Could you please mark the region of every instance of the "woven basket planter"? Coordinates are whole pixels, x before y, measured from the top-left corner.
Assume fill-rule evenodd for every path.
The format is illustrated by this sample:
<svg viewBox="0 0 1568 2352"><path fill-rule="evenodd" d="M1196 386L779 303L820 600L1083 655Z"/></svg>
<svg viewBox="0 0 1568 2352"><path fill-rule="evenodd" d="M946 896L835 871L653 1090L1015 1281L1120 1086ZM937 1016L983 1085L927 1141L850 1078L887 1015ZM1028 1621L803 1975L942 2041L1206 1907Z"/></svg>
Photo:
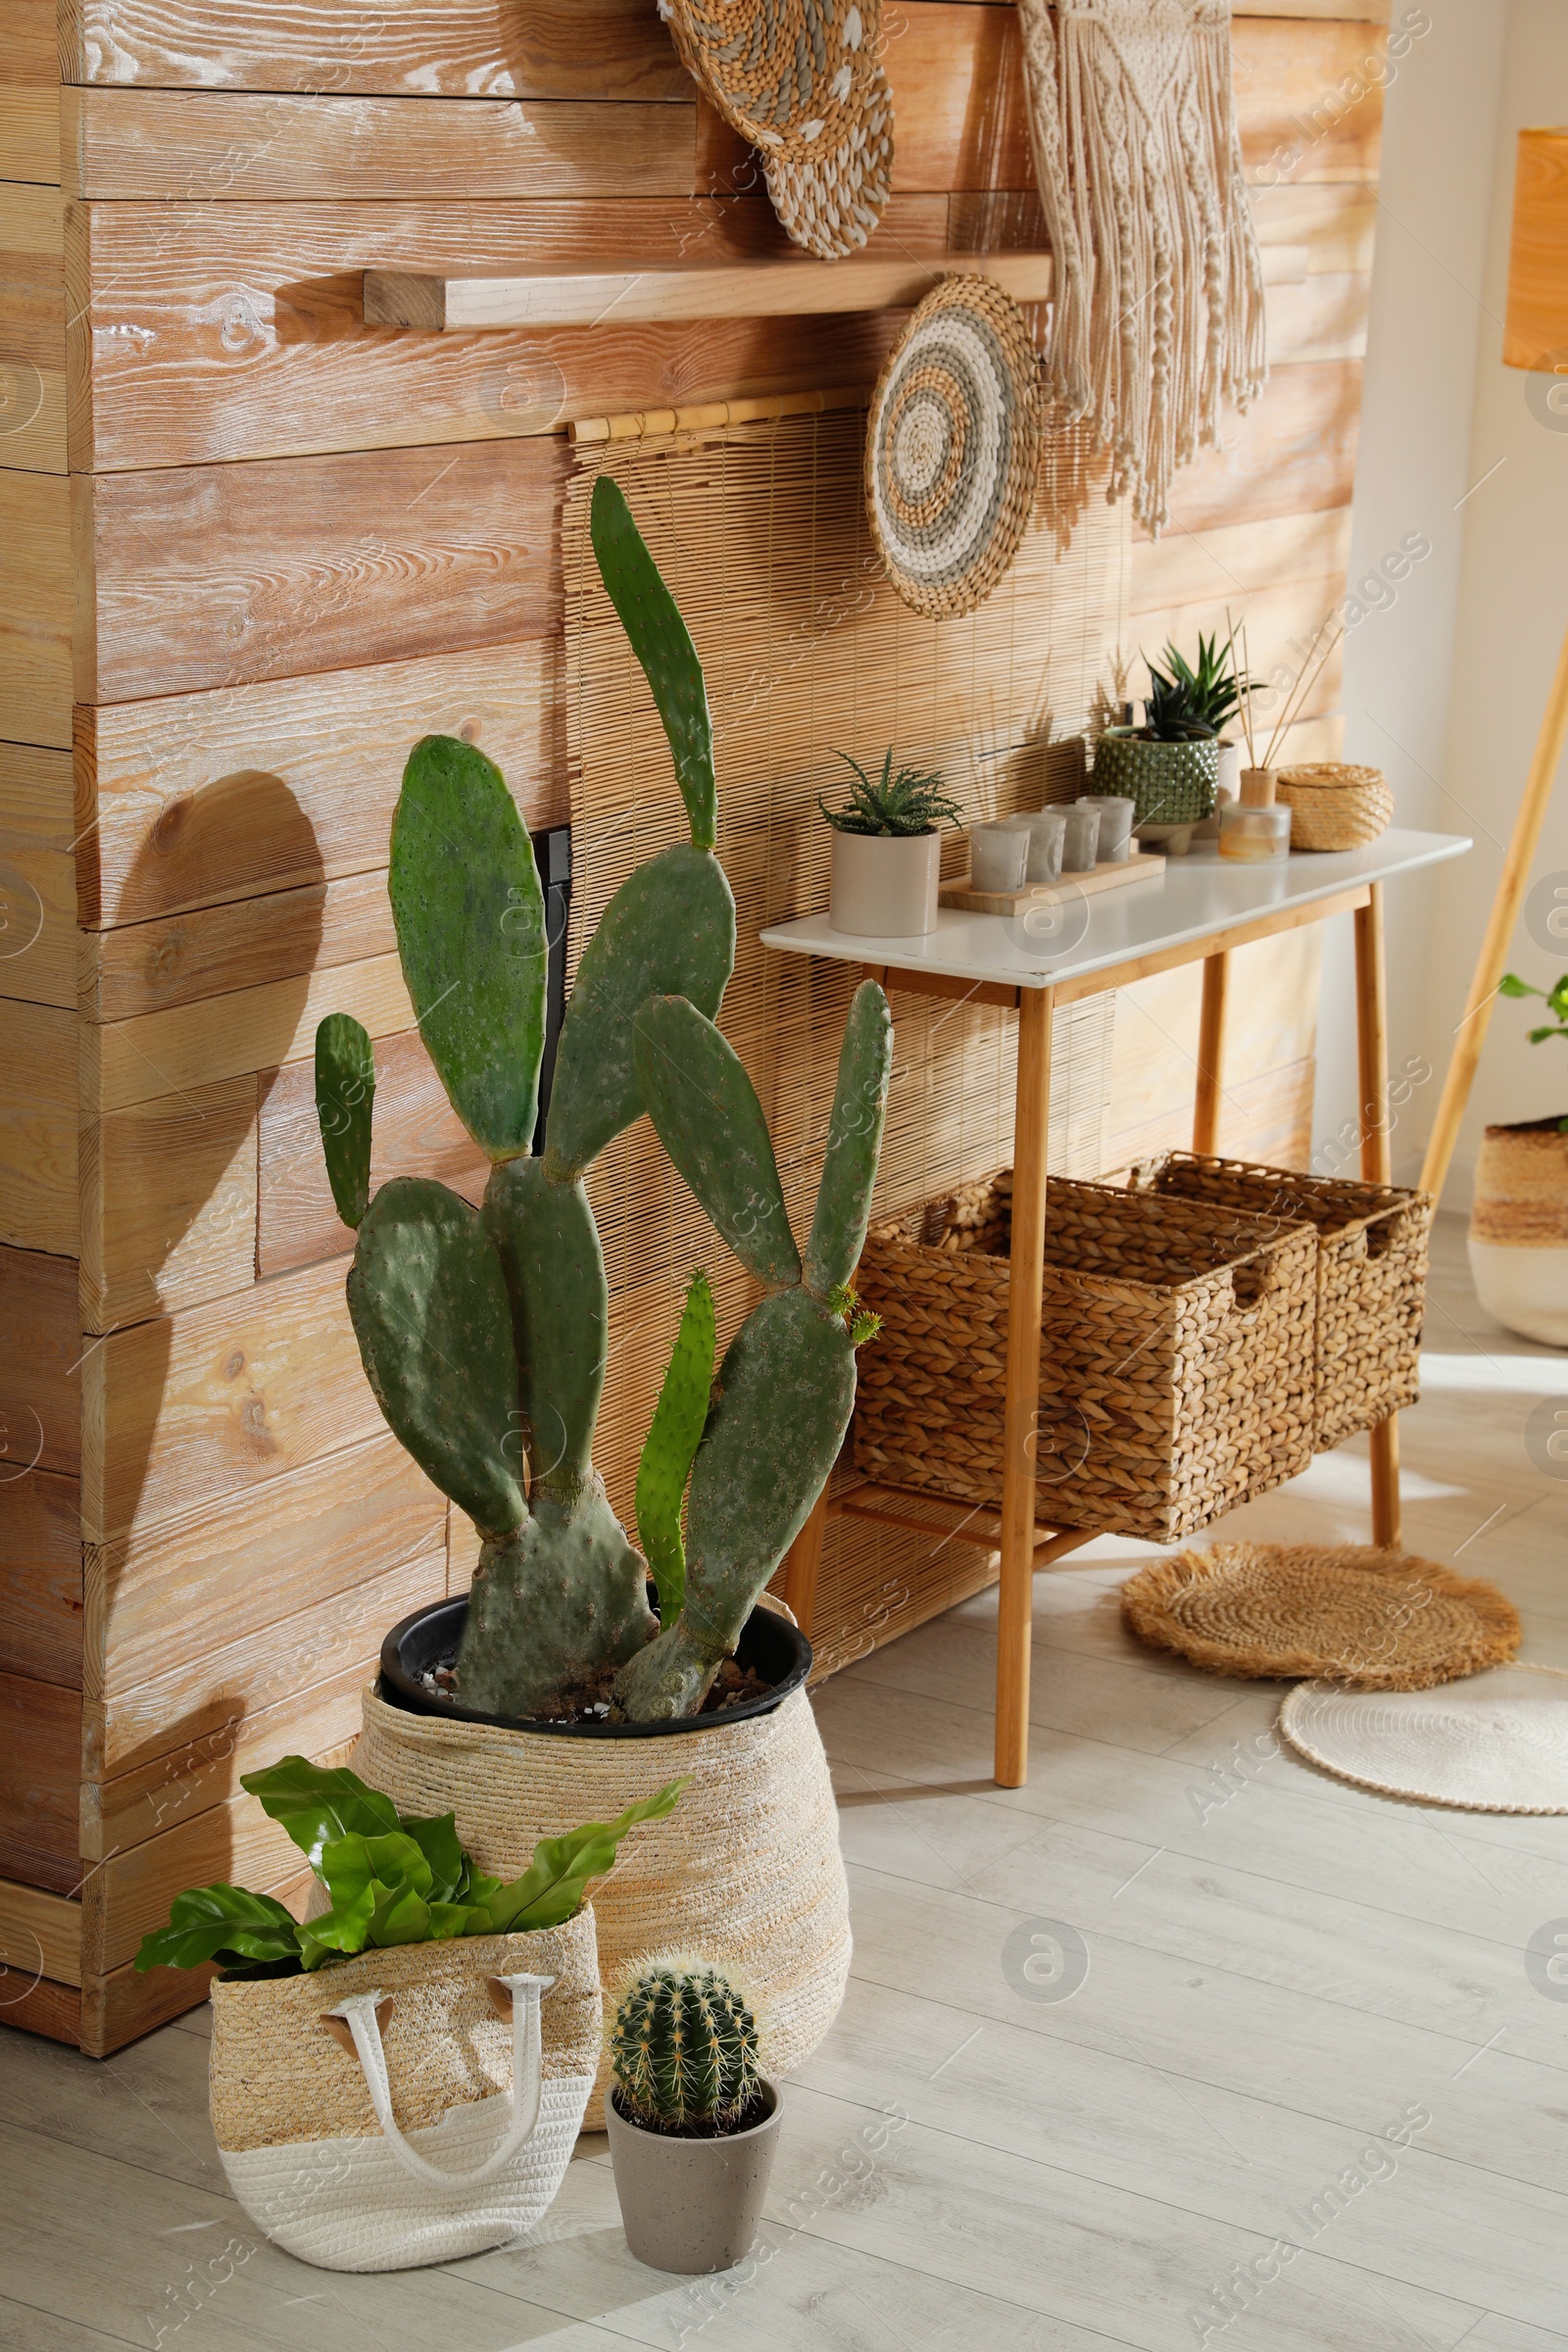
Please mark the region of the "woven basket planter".
<svg viewBox="0 0 1568 2352"><path fill-rule="evenodd" d="M1292 810L1291 848L1296 851L1320 852L1347 851L1372 843L1389 826L1395 811L1394 797L1381 771L1372 767L1330 762L1290 765L1279 772L1277 798Z"/></svg>
<svg viewBox="0 0 1568 2352"><path fill-rule="evenodd" d="M1555 1117L1522 1124L1487 1126L1478 1157L1468 1242L1471 1272L1481 1303L1506 1329L1545 1345L1568 1348L1568 1138Z"/></svg>
<svg viewBox="0 0 1568 2352"><path fill-rule="evenodd" d="M1176 742L1149 741L1132 729L1111 728L1099 737L1088 791L1095 796L1128 797L1136 802L1135 825L1182 825L1206 819L1215 809L1220 747L1215 739Z"/></svg>
<svg viewBox="0 0 1568 2352"><path fill-rule="evenodd" d="M1310 1228L1257 1219L1152 1193L1052 1180L1048 1200L1038 1469L1040 1516L1055 1526L1090 1526L1167 1544L1305 1469L1312 1454L1317 1238ZM875 1347L861 1356L854 1439L857 1468L886 1484L993 1504L1002 1494L1009 1270L1010 1171L873 1231L859 1265L858 1293L885 1321Z"/></svg>
<svg viewBox="0 0 1568 2352"><path fill-rule="evenodd" d="M1267 1219L1311 1224L1317 1235L1317 1323L1314 1447L1326 1451L1418 1400L1418 1351L1423 1322L1432 1206L1427 1195L1355 1181L1320 1179L1303 1173L1211 1156L1172 1153L1135 1168L1131 1181L1137 1188Z"/></svg>

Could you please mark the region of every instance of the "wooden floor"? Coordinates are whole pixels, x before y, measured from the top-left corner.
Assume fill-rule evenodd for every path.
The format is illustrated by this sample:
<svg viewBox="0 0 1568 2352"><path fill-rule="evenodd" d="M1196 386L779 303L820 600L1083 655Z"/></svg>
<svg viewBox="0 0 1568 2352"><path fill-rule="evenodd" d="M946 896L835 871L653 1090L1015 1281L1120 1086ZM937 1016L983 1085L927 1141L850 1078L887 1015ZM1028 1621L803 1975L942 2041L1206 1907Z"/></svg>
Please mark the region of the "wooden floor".
<svg viewBox="0 0 1568 2352"><path fill-rule="evenodd" d="M1386 1802L1270 1751L1277 1690L1216 1681L1141 1651L1120 1631L1115 1587L1148 1547L1108 1542L1038 1580L1030 1786L1002 1793L989 1781L993 1610L986 1596L836 1678L816 1700L841 1797L858 1938L851 1995L829 2041L794 2084L757 2267L720 2284L664 2279L626 2254L603 2139L587 2139L537 2240L438 2271L361 2278L310 2270L270 2248L228 2198L206 2121L204 2011L101 2064L24 2035L0 2035L0 2344L29 2352L178 2339L179 2352L537 2347L588 2352L622 2344L838 2352L1172 2352L1203 2342L1246 2352L1546 2352L1568 2344L1568 2006L1532 1989L1522 1955L1535 1931L1568 1915L1568 1820L1489 1818ZM1568 1490L1531 1467L1522 1429L1543 1395L1568 1393L1568 1357L1500 1335L1479 1312L1464 1278L1461 1228L1446 1218L1429 1321L1425 1401L1405 1419L1407 1533L1414 1548L1499 1582L1522 1606L1527 1659L1568 1665ZM1227 1525L1273 1539L1364 1540L1365 1464L1348 1449ZM1410 2146L1362 2160L1369 2134L1414 2118ZM1242 2263L1275 2274L1245 2297L1231 2285ZM1283 2268L1268 2250L1281 2238L1304 2249Z"/></svg>

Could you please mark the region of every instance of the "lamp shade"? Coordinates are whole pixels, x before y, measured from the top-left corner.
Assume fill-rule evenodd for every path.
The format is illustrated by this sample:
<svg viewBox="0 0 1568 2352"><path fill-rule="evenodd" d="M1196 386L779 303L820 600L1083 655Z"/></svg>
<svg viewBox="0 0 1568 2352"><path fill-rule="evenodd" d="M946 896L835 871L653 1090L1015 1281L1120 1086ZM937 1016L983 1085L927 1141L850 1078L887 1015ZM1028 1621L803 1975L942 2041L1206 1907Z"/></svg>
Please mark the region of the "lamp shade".
<svg viewBox="0 0 1568 2352"><path fill-rule="evenodd" d="M1519 135L1504 349L1505 364L1522 369L1568 372L1568 127L1524 129Z"/></svg>

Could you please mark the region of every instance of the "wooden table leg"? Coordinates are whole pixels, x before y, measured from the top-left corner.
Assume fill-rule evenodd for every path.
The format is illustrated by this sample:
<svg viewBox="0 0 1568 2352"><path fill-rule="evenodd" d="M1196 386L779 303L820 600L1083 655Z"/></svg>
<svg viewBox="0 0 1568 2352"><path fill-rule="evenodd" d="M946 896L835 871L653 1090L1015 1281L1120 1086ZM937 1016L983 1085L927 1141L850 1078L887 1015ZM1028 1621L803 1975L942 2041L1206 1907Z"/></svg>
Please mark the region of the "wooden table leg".
<svg viewBox="0 0 1568 2352"><path fill-rule="evenodd" d="M1035 1524L1053 990L1021 991L1014 1135L995 1743L995 1780L1003 1787L1021 1787L1026 1782Z"/></svg>
<svg viewBox="0 0 1568 2352"><path fill-rule="evenodd" d="M1217 1153L1223 1078L1224 1043L1231 957L1229 951L1222 951L1204 958L1192 1151L1200 1154Z"/></svg>
<svg viewBox="0 0 1568 2352"><path fill-rule="evenodd" d="M808 1636L811 1632L828 1513L828 1490L825 1482L821 1493L785 1557L785 1599L801 1630Z"/></svg>
<svg viewBox="0 0 1568 2352"><path fill-rule="evenodd" d="M1372 883L1368 905L1354 913L1361 1171L1364 1181L1385 1185L1391 1184L1393 1157L1389 1125L1388 1030L1383 885ZM1402 1544L1397 1418L1392 1415L1369 1432L1373 1541L1376 1545L1396 1548Z"/></svg>

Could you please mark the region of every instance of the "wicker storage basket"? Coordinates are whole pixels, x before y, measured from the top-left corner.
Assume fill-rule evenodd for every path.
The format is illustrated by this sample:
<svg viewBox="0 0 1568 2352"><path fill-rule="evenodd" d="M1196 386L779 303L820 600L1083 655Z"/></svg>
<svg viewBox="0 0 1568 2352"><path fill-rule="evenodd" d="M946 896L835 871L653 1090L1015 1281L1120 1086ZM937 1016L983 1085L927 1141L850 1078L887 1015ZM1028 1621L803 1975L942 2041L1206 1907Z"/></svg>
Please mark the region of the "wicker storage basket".
<svg viewBox="0 0 1568 2352"><path fill-rule="evenodd" d="M1311 852L1346 851L1370 844L1387 828L1395 812L1394 797L1381 771L1372 767L1331 762L1289 765L1279 772L1277 798L1292 809L1291 849Z"/></svg>
<svg viewBox="0 0 1568 2352"><path fill-rule="evenodd" d="M1306 1174L1211 1156L1173 1153L1135 1168L1131 1182L1139 1188L1269 1219L1311 1223L1318 1239L1315 1449L1326 1450L1416 1401L1432 1206L1428 1195L1354 1181L1319 1179Z"/></svg>
<svg viewBox="0 0 1568 2352"><path fill-rule="evenodd" d="M1040 1514L1055 1526L1086 1526L1170 1543L1304 1469L1312 1454L1316 1238L1310 1228L1252 1218L1163 1195L1054 1180L1049 1184L1038 1466ZM860 1262L858 1295L885 1319L882 1333L861 1357L855 1433L856 1466L880 1482L992 1503L1002 1494L1011 1172L1005 1171L872 1232Z"/></svg>

